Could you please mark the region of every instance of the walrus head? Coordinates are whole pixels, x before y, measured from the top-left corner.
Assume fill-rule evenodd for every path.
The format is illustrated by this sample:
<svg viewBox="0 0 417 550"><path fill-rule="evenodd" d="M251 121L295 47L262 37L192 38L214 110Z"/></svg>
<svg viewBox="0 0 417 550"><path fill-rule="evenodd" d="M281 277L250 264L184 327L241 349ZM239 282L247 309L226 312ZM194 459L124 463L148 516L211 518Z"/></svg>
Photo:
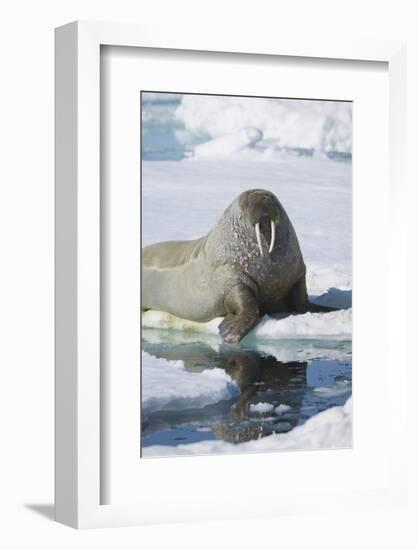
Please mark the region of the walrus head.
<svg viewBox="0 0 417 550"><path fill-rule="evenodd" d="M239 197L239 206L249 224L254 227L254 232L261 256L264 255L261 242L261 232L269 244L268 254L274 249L276 233L276 226L280 221L280 203L273 193L262 189L253 189L242 193Z"/></svg>

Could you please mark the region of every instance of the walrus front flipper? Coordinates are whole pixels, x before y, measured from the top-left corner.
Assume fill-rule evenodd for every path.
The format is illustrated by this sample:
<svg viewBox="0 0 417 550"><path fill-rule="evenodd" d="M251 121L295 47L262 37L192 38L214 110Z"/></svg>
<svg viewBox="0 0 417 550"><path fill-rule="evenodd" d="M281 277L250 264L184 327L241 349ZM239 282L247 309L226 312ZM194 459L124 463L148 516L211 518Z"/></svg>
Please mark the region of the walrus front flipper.
<svg viewBox="0 0 417 550"><path fill-rule="evenodd" d="M259 317L259 308L255 297L252 291L246 286L242 284L238 284L231 289L227 295L225 301L225 308L227 312L226 316L219 326L219 332L225 342L230 343L237 343L257 324Z"/></svg>
<svg viewBox="0 0 417 550"><path fill-rule="evenodd" d="M303 277L293 286L289 294L288 299L288 309L299 313L314 312L312 313L325 312L329 312L338 311L339 309L310 302L308 299L305 277Z"/></svg>

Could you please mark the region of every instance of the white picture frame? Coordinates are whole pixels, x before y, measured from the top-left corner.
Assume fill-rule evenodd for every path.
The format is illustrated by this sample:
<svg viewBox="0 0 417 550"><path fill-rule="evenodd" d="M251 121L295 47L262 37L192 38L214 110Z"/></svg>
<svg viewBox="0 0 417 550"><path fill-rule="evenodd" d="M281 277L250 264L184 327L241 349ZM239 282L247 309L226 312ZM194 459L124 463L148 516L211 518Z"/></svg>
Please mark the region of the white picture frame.
<svg viewBox="0 0 417 550"><path fill-rule="evenodd" d="M56 29L56 345L56 471L56 491L55 500L56 520L76 528L116 526L165 521L187 520L173 495L160 515L152 505L146 510L132 504L101 504L100 443L101 424L100 375L100 150L100 46L105 45L254 54L314 58L343 59L387 62L389 71L390 173L390 190L393 201L392 233L398 243L405 233L405 179L403 174L405 142L405 45L400 42L376 41L326 42L326 40L289 42L267 34L256 35L237 30L232 33L219 30L215 35L207 28L183 30L108 23L75 22ZM307 511L314 505L315 510L321 509L394 505L404 499L406 490L404 436L399 428L389 457L390 475L385 488L355 494L321 495L306 493L289 495L285 502L278 503L270 510L270 514ZM406 372L405 347L397 344L405 338L401 323L390 325L390 338L395 339L398 348L395 383L397 395L405 395ZM243 505L230 508L230 503L211 502L187 519L251 516ZM405 251L401 247L390 246L389 264L405 276ZM404 319L405 299L388 302L389 315ZM401 426L406 414L405 405L401 404L395 412L397 423Z"/></svg>

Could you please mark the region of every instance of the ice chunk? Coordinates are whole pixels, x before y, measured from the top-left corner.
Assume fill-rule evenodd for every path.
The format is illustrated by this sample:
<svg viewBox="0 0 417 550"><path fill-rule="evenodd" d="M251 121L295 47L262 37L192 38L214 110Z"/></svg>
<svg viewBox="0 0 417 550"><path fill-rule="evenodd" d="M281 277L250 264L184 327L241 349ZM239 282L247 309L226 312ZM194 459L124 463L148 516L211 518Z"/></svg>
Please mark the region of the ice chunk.
<svg viewBox="0 0 417 550"><path fill-rule="evenodd" d="M239 395L238 384L223 370L218 368L207 369L200 373L191 373L186 371L182 361L168 361L154 357L146 352L142 352L142 410L146 414L162 409L169 410L200 408L223 400L227 400Z"/></svg>
<svg viewBox="0 0 417 550"><path fill-rule="evenodd" d="M329 152L350 153L352 146L352 108L350 102L298 100L293 100L274 98L255 98L197 95L184 95L180 104L175 113L177 119L182 122L190 134L196 138L200 136L209 136L213 138L239 131L244 127L253 126L260 129L266 138L282 148L311 150L321 152Z"/></svg>
<svg viewBox="0 0 417 550"><path fill-rule="evenodd" d="M196 146L194 149L194 156L200 158L224 158L253 145L262 139L262 132L258 129L253 127L249 127L234 133L224 135Z"/></svg>
<svg viewBox="0 0 417 550"><path fill-rule="evenodd" d="M256 404L250 404L250 411L251 413L260 414L264 414L269 413L274 409L274 405L269 403L261 402L260 402Z"/></svg>
<svg viewBox="0 0 417 550"><path fill-rule="evenodd" d="M284 404L279 404L274 410L274 414L279 415L280 415L290 410L291 410L291 406Z"/></svg>
<svg viewBox="0 0 417 550"><path fill-rule="evenodd" d="M337 381L334 385L330 386L326 386L314 388L314 393L321 397L329 399L329 398L343 396L351 393L352 389L351 382L346 380L342 381Z"/></svg>

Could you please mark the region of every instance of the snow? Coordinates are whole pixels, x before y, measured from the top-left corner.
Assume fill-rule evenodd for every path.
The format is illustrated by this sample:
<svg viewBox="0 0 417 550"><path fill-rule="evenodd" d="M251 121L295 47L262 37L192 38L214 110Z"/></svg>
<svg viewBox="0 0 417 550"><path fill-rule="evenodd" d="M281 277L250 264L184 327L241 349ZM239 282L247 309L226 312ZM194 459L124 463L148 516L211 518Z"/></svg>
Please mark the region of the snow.
<svg viewBox="0 0 417 550"><path fill-rule="evenodd" d="M194 148L194 156L200 158L226 158L234 154L243 150L248 147L252 147L256 143L262 139L262 132L256 128L245 128L242 130L229 134L223 135L214 139L199 145Z"/></svg>
<svg viewBox="0 0 417 550"><path fill-rule="evenodd" d="M237 444L233 444L218 440L201 442L174 446L164 446L156 445L142 448L143 457L149 457L174 455L178 456L187 455L221 453L260 452L291 450L350 448L352 444L352 398L349 398L344 405L330 408L314 416L301 425L284 434L275 434L247 442Z"/></svg>
<svg viewBox="0 0 417 550"><path fill-rule="evenodd" d="M191 373L186 371L182 361L168 361L154 357L146 352L142 352L142 410L146 414L159 410L178 410L198 408L237 396L239 392L238 384L223 370L218 368L207 369L200 373Z"/></svg>
<svg viewBox="0 0 417 550"><path fill-rule="evenodd" d="M308 313L300 315L290 315L286 317L265 315L247 338L252 339L273 340L285 338L314 338L321 337L346 338L351 336L352 324L352 309L326 313ZM142 326L148 328L168 329L195 333L218 334L218 326L223 318L217 318L205 323L198 323L182 319L168 313L150 310L142 314Z"/></svg>
<svg viewBox="0 0 417 550"><path fill-rule="evenodd" d="M250 404L250 411L251 413L260 414L264 414L269 413L274 409L274 405L269 403L260 402L256 404Z"/></svg>
<svg viewBox="0 0 417 550"><path fill-rule="evenodd" d="M314 388L314 393L319 396L328 399L333 397L337 397L350 394L352 391L352 384L348 381L338 381L332 386L326 386Z"/></svg>
<svg viewBox="0 0 417 550"><path fill-rule="evenodd" d="M308 313L301 315L290 315L284 318L264 316L260 323L256 326L252 333L253 337L268 338L275 339L285 337L321 337L325 336L340 337L346 336L351 334L352 310L341 310L329 313Z"/></svg>
<svg viewBox="0 0 417 550"><path fill-rule="evenodd" d="M280 415L291 410L291 406L284 404L279 404L274 410L274 414L279 415Z"/></svg>
<svg viewBox="0 0 417 550"><path fill-rule="evenodd" d="M188 141L204 138L214 138L239 131L243 128L250 126L258 128L274 147L297 149L309 149L326 152L333 151L350 153L352 146L352 124L351 103L345 102L296 100L265 98L258 98L191 95L184 95L181 102L175 113L177 119L182 122L188 133Z"/></svg>

